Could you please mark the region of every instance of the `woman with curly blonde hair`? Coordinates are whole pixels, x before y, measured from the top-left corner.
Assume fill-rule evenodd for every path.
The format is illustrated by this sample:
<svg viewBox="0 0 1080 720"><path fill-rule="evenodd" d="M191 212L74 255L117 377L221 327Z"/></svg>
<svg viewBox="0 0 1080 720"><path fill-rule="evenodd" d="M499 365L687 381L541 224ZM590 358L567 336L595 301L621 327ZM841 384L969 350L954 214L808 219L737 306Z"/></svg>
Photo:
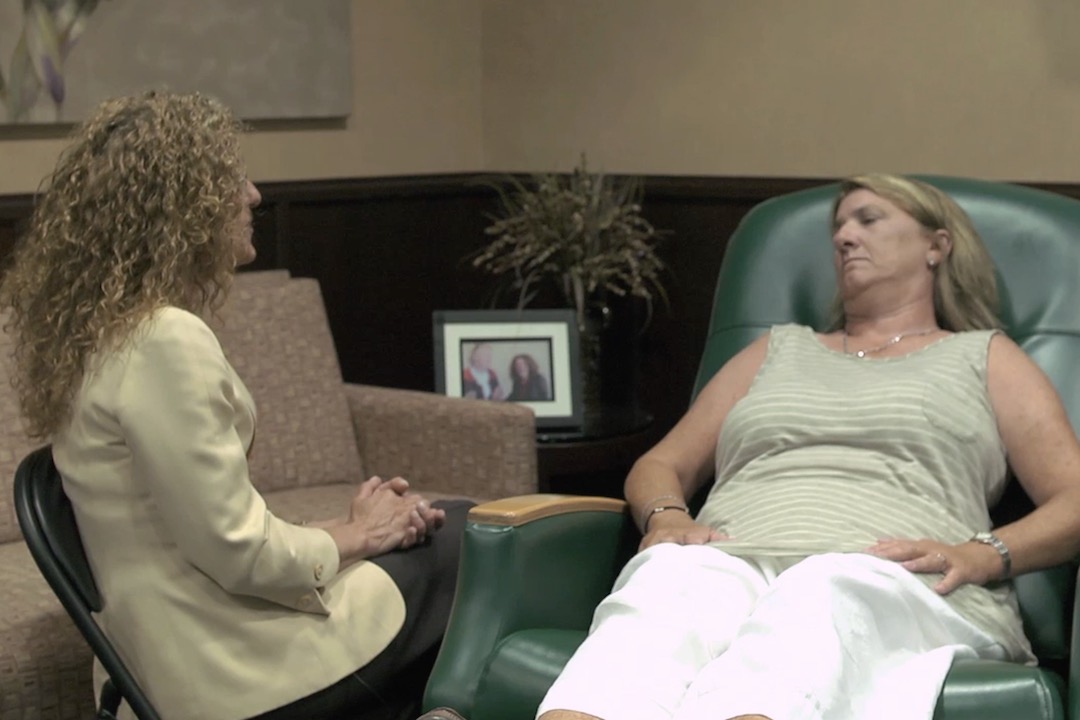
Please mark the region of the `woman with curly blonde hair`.
<svg viewBox="0 0 1080 720"><path fill-rule="evenodd" d="M224 106L204 96L153 92L105 102L79 130L60 159L0 287L0 307L15 343L15 386L31 434L49 440L105 605L98 620L159 711L172 718L332 718L355 715L358 704L392 696L399 674L425 659L440 638L456 574L457 538L467 506L432 507L400 478L366 480L340 518L298 527L273 516L249 479L247 461L255 431L255 405L203 318L221 306L237 266L253 260L252 209L262 198L246 175L240 149L240 124ZM420 546L409 557L407 571L394 550Z"/></svg>
<svg viewBox="0 0 1080 720"><path fill-rule="evenodd" d="M257 193L245 180L239 145L239 126L226 112L194 96L167 100L159 96L139 102L116 100L108 102L83 128L54 171L50 187L37 204L30 231L16 252L14 267L4 278L1 300L12 309L11 325L18 340L18 373L15 378L22 409L34 437L45 437L58 430L66 418L87 358L97 349L123 339L149 311L168 304L194 311L220 304L236 265L227 247L233 236L247 232L248 242L239 261L250 261L250 213L243 218L246 192ZM175 116L186 116L190 122L175 122Z"/></svg>

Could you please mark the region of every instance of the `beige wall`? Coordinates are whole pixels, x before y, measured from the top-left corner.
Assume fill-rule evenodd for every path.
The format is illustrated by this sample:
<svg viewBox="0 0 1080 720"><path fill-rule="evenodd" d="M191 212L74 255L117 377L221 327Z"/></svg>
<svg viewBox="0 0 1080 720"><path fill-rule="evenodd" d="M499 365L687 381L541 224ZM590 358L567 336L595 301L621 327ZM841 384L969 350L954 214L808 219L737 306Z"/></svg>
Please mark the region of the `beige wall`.
<svg viewBox="0 0 1080 720"><path fill-rule="evenodd" d="M282 129L255 131L245 141L251 176L258 181L451 172L480 169L483 163L481 126L481 11L479 0L352 0L354 97L352 113L343 126L326 123L277 123ZM58 132L0 127L0 194L32 192L52 167L64 143Z"/></svg>
<svg viewBox="0 0 1080 720"><path fill-rule="evenodd" d="M802 176L835 176L868 169L910 172L934 172L1020 180L1080 181L1080 5L1072 0L531 0L484 0L484 136L487 167L508 170L567 169L585 149L594 168L638 173Z"/></svg>
<svg viewBox="0 0 1080 720"><path fill-rule="evenodd" d="M594 168L633 173L790 176L835 176L868 169L959 174L1002 179L1080 182L1080 45L1073 36L1080 25L1080 3L1067 0L666 0L353 0L354 111L342 128L296 124L253 133L246 142L252 174L258 181L494 170L567 169L587 150ZM63 140L34 131L0 128L0 194L32 191L53 164Z"/></svg>

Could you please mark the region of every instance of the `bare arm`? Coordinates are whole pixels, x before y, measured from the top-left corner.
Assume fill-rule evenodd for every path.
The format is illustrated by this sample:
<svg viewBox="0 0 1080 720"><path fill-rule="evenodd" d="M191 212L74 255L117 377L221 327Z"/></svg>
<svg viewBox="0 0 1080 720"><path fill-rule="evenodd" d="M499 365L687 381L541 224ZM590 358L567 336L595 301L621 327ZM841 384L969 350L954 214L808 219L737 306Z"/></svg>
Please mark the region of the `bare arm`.
<svg viewBox="0 0 1080 720"><path fill-rule="evenodd" d="M720 537L708 528L697 525L687 513L675 510L652 513L653 509L668 505L685 507L687 502L712 475L716 443L723 424L732 407L746 394L765 358L768 342L767 333L738 353L711 379L686 414L666 436L636 462L626 480L624 491L635 521L643 532L642 548L661 542L678 542L682 544L697 544L709 542Z"/></svg>
<svg viewBox="0 0 1080 720"><path fill-rule="evenodd" d="M1080 552L1080 446L1057 392L1041 369L1009 338L998 334L991 341L988 365L988 390L1006 452L1018 480L1036 506L1026 517L993 530L1009 550L1014 575L1041 569L1072 559ZM944 577L935 589L944 595L965 583L982 584L1001 578L1004 571L1002 558L993 547L973 542L952 546L930 540L910 541L898 540L879 543L871 552L901 562L912 572L945 572Z"/></svg>
<svg viewBox="0 0 1080 720"><path fill-rule="evenodd" d="M1020 483L1037 507L1029 515L994 531L1010 550L1014 575L1044 568L1075 558L1080 551L1080 446L1058 394L1042 371L1014 342L999 334L991 342L988 380L991 399L1010 463Z"/></svg>

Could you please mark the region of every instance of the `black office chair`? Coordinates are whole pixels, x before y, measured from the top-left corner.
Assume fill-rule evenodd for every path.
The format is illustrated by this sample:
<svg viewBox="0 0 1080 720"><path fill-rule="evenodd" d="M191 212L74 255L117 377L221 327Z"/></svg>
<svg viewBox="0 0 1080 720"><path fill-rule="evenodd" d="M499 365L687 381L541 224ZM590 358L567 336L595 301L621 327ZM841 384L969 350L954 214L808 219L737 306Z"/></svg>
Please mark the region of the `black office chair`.
<svg viewBox="0 0 1080 720"><path fill-rule="evenodd" d="M97 718L101 720L114 720L122 699L126 701L140 720L159 720L159 716L91 614L102 610L103 604L85 554L70 501L64 492L60 475L53 461L50 445L34 450L21 462L16 472L14 487L15 508L21 530L32 556L47 581L105 669L110 678L102 688Z"/></svg>

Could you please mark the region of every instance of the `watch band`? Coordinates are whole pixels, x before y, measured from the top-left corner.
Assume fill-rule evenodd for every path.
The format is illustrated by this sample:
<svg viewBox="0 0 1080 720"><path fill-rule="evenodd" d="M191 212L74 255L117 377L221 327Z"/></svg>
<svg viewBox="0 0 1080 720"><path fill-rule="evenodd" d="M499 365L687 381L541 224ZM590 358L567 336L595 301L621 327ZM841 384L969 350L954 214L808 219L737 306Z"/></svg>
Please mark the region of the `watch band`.
<svg viewBox="0 0 1080 720"><path fill-rule="evenodd" d="M1001 539L991 532L978 532L970 539L975 542L987 545L995 549L1001 557L1003 564L1003 579L1007 579L1011 577L1011 555L1007 547Z"/></svg>

